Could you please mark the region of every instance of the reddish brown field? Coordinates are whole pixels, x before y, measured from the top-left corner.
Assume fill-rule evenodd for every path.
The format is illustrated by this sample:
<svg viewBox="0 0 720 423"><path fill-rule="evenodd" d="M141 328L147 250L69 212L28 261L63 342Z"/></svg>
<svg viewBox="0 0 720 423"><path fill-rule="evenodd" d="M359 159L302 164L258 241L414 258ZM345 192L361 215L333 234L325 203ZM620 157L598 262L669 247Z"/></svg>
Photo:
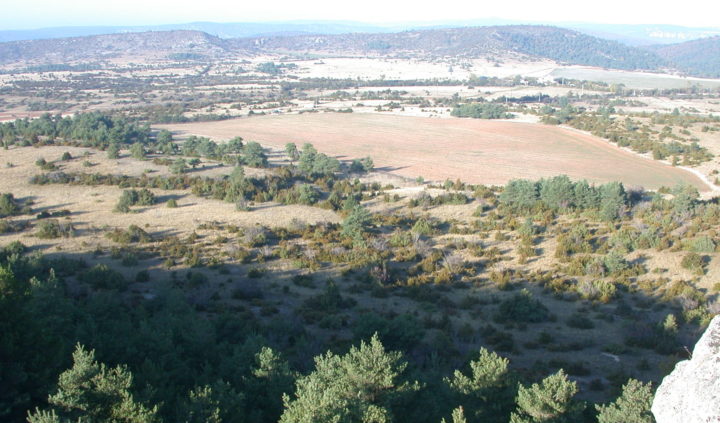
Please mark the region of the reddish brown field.
<svg viewBox="0 0 720 423"><path fill-rule="evenodd" d="M172 130L179 136L194 134L222 141L237 136L279 149L289 142L296 142L299 148L305 142L312 143L318 150L337 157L341 160L371 156L377 168L412 178L421 176L429 180L460 179L469 183L502 184L514 178L536 179L565 173L573 179L586 179L593 182L621 181L629 186L640 186L651 189L683 183L690 184L702 191L709 189L699 178L689 172L624 151L599 138L552 126L524 123L470 119L443 119L374 114L315 114L264 116L215 122L165 125L159 126Z"/></svg>

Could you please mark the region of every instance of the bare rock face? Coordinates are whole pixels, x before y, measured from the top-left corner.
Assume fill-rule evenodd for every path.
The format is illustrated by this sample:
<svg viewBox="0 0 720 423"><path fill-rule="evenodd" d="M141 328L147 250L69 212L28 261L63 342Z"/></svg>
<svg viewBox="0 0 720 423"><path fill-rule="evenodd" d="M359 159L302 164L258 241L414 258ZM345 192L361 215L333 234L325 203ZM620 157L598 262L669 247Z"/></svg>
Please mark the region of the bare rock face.
<svg viewBox="0 0 720 423"><path fill-rule="evenodd" d="M720 315L714 317L709 326L695 347L691 360L679 362L674 369L662 382L655 395L651 409L658 423L713 423L720 422Z"/></svg>

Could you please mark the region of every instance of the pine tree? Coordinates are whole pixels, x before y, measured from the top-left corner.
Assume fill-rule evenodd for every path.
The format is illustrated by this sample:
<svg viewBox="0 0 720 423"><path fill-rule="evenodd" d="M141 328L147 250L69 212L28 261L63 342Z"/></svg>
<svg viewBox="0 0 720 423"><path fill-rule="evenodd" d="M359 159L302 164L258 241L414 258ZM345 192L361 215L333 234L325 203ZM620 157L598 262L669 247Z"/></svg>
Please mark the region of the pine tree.
<svg viewBox="0 0 720 423"><path fill-rule="evenodd" d="M464 416L464 412L462 407L458 407L452 411L452 423L467 423L467 421ZM443 417L442 422L442 423L446 423L446 421Z"/></svg>
<svg viewBox="0 0 720 423"><path fill-rule="evenodd" d="M366 231L368 226L371 224L372 218L371 214L365 208L360 205L356 205L342 222L342 234L359 242L363 240L363 235Z"/></svg>
<svg viewBox="0 0 720 423"><path fill-rule="evenodd" d="M73 355L73 367L60 374L56 392L48 397L48 401L51 406L50 410L43 411L36 409L35 413L30 413L27 420L31 423L67 422L151 423L156 421L157 407L149 408L135 401L130 391L133 377L126 367L120 366L110 369L103 364L95 361L94 350L88 351L78 344Z"/></svg>
<svg viewBox="0 0 720 423"><path fill-rule="evenodd" d="M142 144L140 143L133 143L130 149L130 152L132 157L138 160L144 160L146 156L146 152Z"/></svg>
<svg viewBox="0 0 720 423"><path fill-rule="evenodd" d="M651 385L643 383L631 378L623 388L621 396L616 399L616 401L607 405L595 405L598 412L598 423L653 423L654 419L650 410L651 408L653 396Z"/></svg>
<svg viewBox="0 0 720 423"><path fill-rule="evenodd" d="M187 167L187 163L185 159L180 158L176 160L170 165L170 169L171 173L178 175L186 172L188 168Z"/></svg>
<svg viewBox="0 0 720 423"><path fill-rule="evenodd" d="M108 159L118 159L119 157L120 148L118 144L116 143L112 143L108 146L107 151L107 155Z"/></svg>
<svg viewBox="0 0 720 423"><path fill-rule="evenodd" d="M238 394L227 382L219 381L213 384L195 388L188 393L188 398L181 408L181 413L185 423L241 423L245 421L244 416L244 398L242 394Z"/></svg>
<svg viewBox="0 0 720 423"><path fill-rule="evenodd" d="M463 396L462 401L476 418L483 421L491 421L506 422L513 403L513 397L514 391L510 389L510 380L508 372L509 360L481 347L479 358L470 362L471 375L467 376L457 369L454 373L452 379L446 377L445 381L453 391Z"/></svg>
<svg viewBox="0 0 720 423"><path fill-rule="evenodd" d="M529 389L520 385L516 399L517 407L516 411L511 414L510 423L574 423L581 420L580 415L585 406L572 400L577 391L576 383L568 380L562 369L556 373L546 378L539 384L533 384Z"/></svg>
<svg viewBox="0 0 720 423"><path fill-rule="evenodd" d="M295 143L287 143L285 147L285 151L288 156L289 157L291 162L298 160L300 156L297 147Z"/></svg>
<svg viewBox="0 0 720 423"><path fill-rule="evenodd" d="M295 397L292 401L288 395L284 396L285 410L280 420L281 423L317 423L344 422L383 423L392 421L392 408L394 403L409 393L418 389L418 384L398 381L408 365L401 360L401 352L386 352L376 334L368 343L362 341L359 348L353 346L347 354L339 356L330 352L315 358L315 371L297 381Z"/></svg>
<svg viewBox="0 0 720 423"><path fill-rule="evenodd" d="M268 347L264 347L255 355L253 368L251 372L252 376L246 381L245 388L249 404L253 404L249 421L260 422L277 422L282 414L283 406L283 394L292 392L295 377L288 364L280 355Z"/></svg>

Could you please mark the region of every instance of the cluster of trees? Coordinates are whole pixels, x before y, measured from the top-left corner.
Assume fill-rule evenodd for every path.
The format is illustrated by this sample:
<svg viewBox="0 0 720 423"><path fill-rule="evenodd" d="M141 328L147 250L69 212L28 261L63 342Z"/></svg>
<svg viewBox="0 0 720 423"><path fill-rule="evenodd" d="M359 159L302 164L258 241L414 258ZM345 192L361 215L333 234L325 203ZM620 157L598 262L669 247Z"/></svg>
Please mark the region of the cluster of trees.
<svg viewBox="0 0 720 423"><path fill-rule="evenodd" d="M183 143L181 150L182 155L194 157L202 157L214 160L222 160L227 156L240 154L243 150L244 145L242 137L235 137L223 144L219 144L206 137L199 137L191 134ZM170 132L160 132L158 135L158 142L167 139L170 134L168 142L172 140Z"/></svg>
<svg viewBox="0 0 720 423"><path fill-rule="evenodd" d="M597 186L591 185L585 180L574 182L564 175L537 181L521 180L511 180L504 188L499 197L500 204L514 213L525 214L537 209L546 209L563 212L571 210L597 210L602 220L614 220L620 217L630 204L630 198L621 182L612 182Z"/></svg>
<svg viewBox="0 0 720 423"><path fill-rule="evenodd" d="M340 170L340 163L337 159L329 157L323 153L318 153L316 149L309 143L304 143L301 153L297 154L297 148L292 144L286 145L286 152L293 157L297 157L298 163L297 167L302 174L312 178L327 176L331 176L336 172Z"/></svg>
<svg viewBox="0 0 720 423"><path fill-rule="evenodd" d="M605 108L601 107L595 112L588 112L575 108L565 100L560 108L554 108L548 105L544 106L540 111L543 115L542 122L550 124L565 124L581 130L590 132L594 135L604 138L622 147L627 147L639 153L652 153L654 159L659 160L673 158L675 164L693 165L700 164L713 158L712 152L701 146L695 141L688 141L672 133L670 126L658 134L647 125L640 125L629 117L618 119L611 116L616 112L612 107ZM686 125L694 121L693 117L684 117L678 116L673 120L653 116L652 120L660 123Z"/></svg>
<svg viewBox="0 0 720 423"><path fill-rule="evenodd" d="M136 142L145 143L151 139L151 132L148 126L134 123L123 117L104 114L99 112L77 114L71 117L63 117L59 115L44 114L35 119L21 119L0 124L0 138L4 145L8 146L19 142L31 144L52 143L56 141L69 142L77 142L81 145L102 148L106 148L111 144L131 144Z"/></svg>
<svg viewBox="0 0 720 423"><path fill-rule="evenodd" d="M15 243L0 250L0 333L3 363L0 373L0 415L6 422L27 420L33 423L88 421L150 422L175 421L200 422L394 422L438 421L451 415L496 422L579 421L594 421L594 411L576 398L577 386L560 371L536 383L528 383L510 369L508 360L484 349L468 363L468 371L458 370L447 374L425 373L398 351L388 351L378 334L316 355L317 343L297 324L283 317L262 323L247 312L228 312L202 317L181 293L166 285L156 298L140 306L127 304L105 281L113 278L101 271L84 271L81 279L110 289L85 297L73 296L62 279L82 269L84 261L77 259L54 260L37 255L25 255L23 245ZM603 423L650 422L649 406L652 395L650 386L631 380L617 401L596 408ZM400 334L387 333L390 340Z"/></svg>
<svg viewBox="0 0 720 423"><path fill-rule="evenodd" d="M293 63L281 63L277 64L273 62L265 62L256 66L256 71L260 72L275 76L283 73L287 69L296 69L297 65Z"/></svg>
<svg viewBox="0 0 720 423"><path fill-rule="evenodd" d="M494 103L468 103L455 106L451 112L451 115L457 117L465 117L487 119L508 119L513 117L513 114L507 112L507 108L502 105Z"/></svg>
<svg viewBox="0 0 720 423"><path fill-rule="evenodd" d="M128 190L124 190L114 209L115 211L123 213L130 213L130 207L138 205L147 206L153 205L155 202L155 195L149 190L145 188L139 190L132 189Z"/></svg>

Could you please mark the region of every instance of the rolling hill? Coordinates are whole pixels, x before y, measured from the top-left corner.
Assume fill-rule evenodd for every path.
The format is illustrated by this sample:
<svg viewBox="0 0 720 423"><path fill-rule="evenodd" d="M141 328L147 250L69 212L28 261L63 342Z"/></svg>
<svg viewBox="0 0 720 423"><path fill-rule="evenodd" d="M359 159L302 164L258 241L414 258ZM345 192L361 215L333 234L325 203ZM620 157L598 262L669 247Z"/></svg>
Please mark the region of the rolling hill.
<svg viewBox="0 0 720 423"><path fill-rule="evenodd" d="M648 48L664 59L675 64L680 69L693 75L716 78L720 76L720 36L715 36L669 45L659 45Z"/></svg>
<svg viewBox="0 0 720 423"><path fill-rule="evenodd" d="M191 55L209 58L224 56L230 52L224 40L200 31L186 31L166 31L135 33L96 35L90 36L0 43L0 63L10 63L18 61L27 61L45 63L65 63L91 60L93 61L128 56L148 56Z"/></svg>
<svg viewBox="0 0 720 423"><path fill-rule="evenodd" d="M565 63L624 69L656 69L664 64L663 60L650 52L626 46L618 42L605 40L570 30L555 27L526 25L528 26L495 26L423 30L386 34L307 35L288 37L270 37L230 40L234 45L262 51L301 51L325 53L350 52L395 55L399 54L466 57L471 58L498 55L509 52L518 53Z"/></svg>
<svg viewBox="0 0 720 423"><path fill-rule="evenodd" d="M0 63L9 63L22 60L46 63L65 63L75 61L98 60L123 56L186 57L217 58L231 55L298 52L306 53L428 57L448 56L472 58L487 57L502 57L508 54L518 54L565 63L631 70L655 70L666 66L666 62L651 51L626 46L618 42L606 40L571 30L554 27L553 26L494 26L423 30L394 33L361 33L326 35L303 35L224 39L198 31L160 31L0 43Z"/></svg>

